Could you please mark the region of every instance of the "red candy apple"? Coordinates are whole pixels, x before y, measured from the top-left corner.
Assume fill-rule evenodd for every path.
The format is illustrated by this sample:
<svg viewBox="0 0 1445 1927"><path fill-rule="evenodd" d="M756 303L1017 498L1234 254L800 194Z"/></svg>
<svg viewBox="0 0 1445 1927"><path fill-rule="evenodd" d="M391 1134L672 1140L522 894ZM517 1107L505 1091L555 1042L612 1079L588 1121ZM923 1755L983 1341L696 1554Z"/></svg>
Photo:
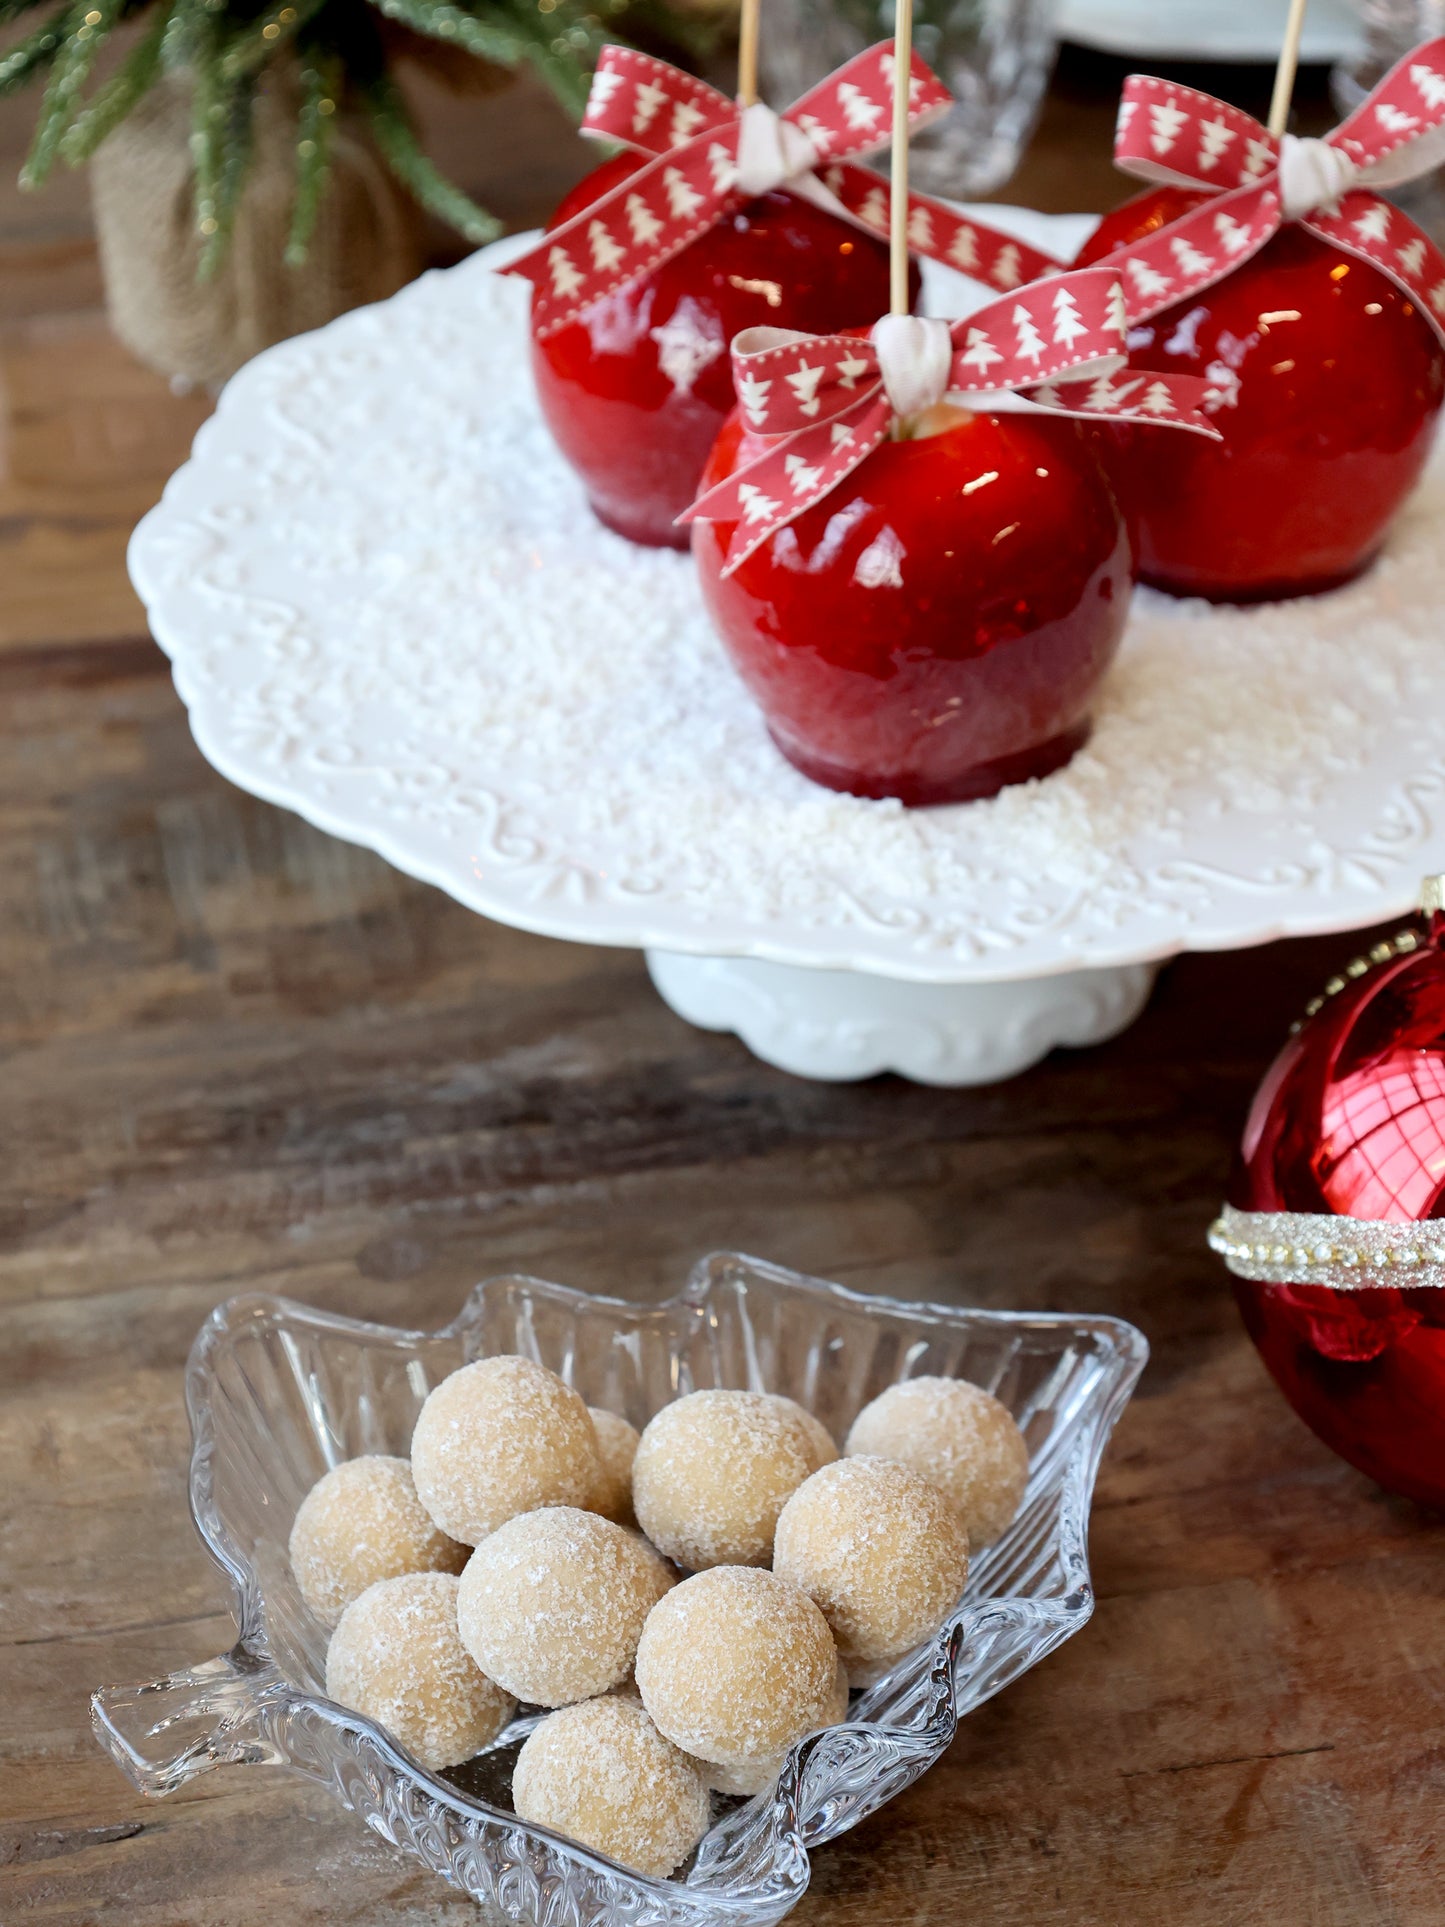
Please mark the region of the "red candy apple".
<svg viewBox="0 0 1445 1927"><path fill-rule="evenodd" d="M578 319L533 345L533 368L542 410L558 446L583 479L593 509L606 526L639 543L687 548L689 536L673 522L691 504L710 449L734 400L728 344L745 327L765 323L825 334L869 322L888 305L888 254L883 243L784 189L746 203L658 268L591 306ZM564 199L550 225L559 226L648 162L650 155L622 154L603 164Z"/></svg>
<svg viewBox="0 0 1445 1927"><path fill-rule="evenodd" d="M721 572L735 524L698 521L692 541L708 611L783 754L815 782L857 794L927 804L978 798L1061 766L1087 737L1091 698L1122 637L1131 589L1131 555L1124 522L1086 432L1072 421L1022 413L976 416L943 404L922 418L914 438L886 441L826 496L776 532L728 577ZM767 449L734 415L722 431L703 481L710 488Z"/></svg>
<svg viewBox="0 0 1445 1927"><path fill-rule="evenodd" d="M1242 1213L1304 1213L1321 1226L1300 1255L1320 1258L1368 1243L1372 1225L1421 1226L1418 1239L1407 1231L1392 1265L1364 1263L1346 1275L1369 1280L1359 1289L1235 1278L1235 1290L1249 1333L1297 1414L1342 1457L1388 1488L1434 1505L1445 1505L1445 1286L1423 1283L1422 1261L1445 1247L1445 1135L1445 920L1435 915L1424 938L1412 933L1343 975L1276 1060L1254 1100L1229 1200ZM1264 1245L1258 1250L1287 1260L1293 1248Z"/></svg>
<svg viewBox="0 0 1445 1927"><path fill-rule="evenodd" d="M1410 299L1382 273L1294 226L1287 226L1250 260L1214 285L1130 331L1133 368L1202 375L1211 385L1206 408L1223 442L1156 436L1122 426L1106 431L1117 448L1116 481L1133 517L1141 578L1174 593L1244 601L1315 592L1345 582L1374 560L1393 516L1422 472L1445 393L1445 351ZM1166 186L1134 198L1108 217L1080 254L1078 266L1098 263L1114 249L1151 234L1210 197Z"/></svg>

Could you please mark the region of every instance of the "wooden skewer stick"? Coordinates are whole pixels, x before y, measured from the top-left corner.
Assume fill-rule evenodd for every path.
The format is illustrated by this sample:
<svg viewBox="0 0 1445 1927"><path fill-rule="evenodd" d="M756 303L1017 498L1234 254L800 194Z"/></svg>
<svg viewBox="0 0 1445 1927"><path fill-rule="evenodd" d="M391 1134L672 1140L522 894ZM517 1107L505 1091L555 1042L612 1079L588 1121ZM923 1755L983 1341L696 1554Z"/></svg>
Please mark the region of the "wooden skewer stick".
<svg viewBox="0 0 1445 1927"><path fill-rule="evenodd" d="M908 183L909 116L912 45L912 0L895 0L894 64L891 163L890 242L890 311L897 316L909 314Z"/></svg>
<svg viewBox="0 0 1445 1927"><path fill-rule="evenodd" d="M738 102L744 108L754 105L758 99L758 53L760 8L761 0L742 0L740 19L738 67Z"/></svg>
<svg viewBox="0 0 1445 1927"><path fill-rule="evenodd" d="M1301 38L1308 0L1291 0L1284 40L1276 72L1268 123L1269 132L1278 139L1286 130L1298 64Z"/></svg>

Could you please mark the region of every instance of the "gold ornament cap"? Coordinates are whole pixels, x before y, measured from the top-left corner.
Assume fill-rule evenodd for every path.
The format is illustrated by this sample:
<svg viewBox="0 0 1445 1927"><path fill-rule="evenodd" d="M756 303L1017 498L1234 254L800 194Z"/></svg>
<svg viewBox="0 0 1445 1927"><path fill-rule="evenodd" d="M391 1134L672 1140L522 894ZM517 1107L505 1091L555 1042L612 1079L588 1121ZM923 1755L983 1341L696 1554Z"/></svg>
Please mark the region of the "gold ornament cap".
<svg viewBox="0 0 1445 1927"><path fill-rule="evenodd" d="M1445 874L1426 875L1421 881L1419 902L1421 911L1428 915L1439 915L1445 912Z"/></svg>

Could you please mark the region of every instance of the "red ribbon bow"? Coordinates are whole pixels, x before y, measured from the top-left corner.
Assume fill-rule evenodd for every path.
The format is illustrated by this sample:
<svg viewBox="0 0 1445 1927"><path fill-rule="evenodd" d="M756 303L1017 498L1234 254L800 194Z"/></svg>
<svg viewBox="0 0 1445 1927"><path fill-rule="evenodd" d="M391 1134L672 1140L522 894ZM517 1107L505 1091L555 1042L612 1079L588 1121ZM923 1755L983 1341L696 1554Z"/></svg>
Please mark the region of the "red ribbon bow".
<svg viewBox="0 0 1445 1927"><path fill-rule="evenodd" d="M1243 111L1192 89L1149 76L1132 76L1124 83L1114 153L1120 168L1151 181L1207 190L1217 197L1147 237L1115 251L1106 259L1124 275L1129 320L1143 321L1217 281L1261 249L1286 222L1298 221L1311 233L1380 270L1406 291L1445 341L1445 257L1407 215L1370 190L1415 179L1445 160L1445 44L1445 37L1424 44L1400 61L1341 125L1322 140L1275 137Z"/></svg>
<svg viewBox="0 0 1445 1927"><path fill-rule="evenodd" d="M1150 422L1219 437L1200 410L1207 384L1197 377L1130 374L1126 367L1124 294L1116 270L1094 267L1051 277L955 322L893 315L877 323L870 337L808 335L768 327L745 329L732 344L734 379L744 420L751 432L779 439L764 454L705 493L679 520L736 521L723 574L730 574L776 532L828 494L884 441L895 421L952 394L979 412L1032 409L1059 414Z"/></svg>
<svg viewBox="0 0 1445 1927"><path fill-rule="evenodd" d="M745 108L705 83L649 55L613 44L602 49L581 131L650 154L655 158L502 270L534 282L534 331L543 338L574 320L586 308L669 259L745 201L782 184L862 227L886 235L890 218L889 188L874 172L850 164L850 157L881 149L890 138L893 55L891 40L860 53L780 115L760 103ZM909 196L909 245L1003 290L1058 269L1058 260L925 196ZM909 130L917 131L948 110L952 97L916 54L911 65Z"/></svg>

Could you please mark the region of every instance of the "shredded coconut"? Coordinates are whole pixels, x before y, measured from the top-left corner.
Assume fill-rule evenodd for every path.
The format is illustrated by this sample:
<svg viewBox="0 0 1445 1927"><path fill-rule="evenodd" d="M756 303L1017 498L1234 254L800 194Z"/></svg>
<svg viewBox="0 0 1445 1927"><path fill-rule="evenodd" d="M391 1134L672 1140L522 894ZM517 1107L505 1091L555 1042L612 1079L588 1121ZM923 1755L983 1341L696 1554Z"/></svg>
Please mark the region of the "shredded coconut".
<svg viewBox="0 0 1445 1927"><path fill-rule="evenodd" d="M804 1590L823 1613L845 1663L895 1661L937 1630L962 1595L968 1572L968 1535L959 1512L937 1486L904 1464L882 1457L852 1456L821 1469L793 1496L778 1522L774 1570Z"/></svg>
<svg viewBox="0 0 1445 1927"><path fill-rule="evenodd" d="M867 1454L900 1461L942 1489L963 1517L975 1551L996 1541L1014 1518L1026 1487L1029 1465L1027 1446L1010 1412L998 1399L967 1381L927 1375L893 1384L859 1413L845 1442L848 1455Z"/></svg>
<svg viewBox="0 0 1445 1927"><path fill-rule="evenodd" d="M674 1582L674 1573L640 1536L592 1513L566 1506L515 1516L480 1544L462 1575L457 1614L462 1642L480 1667L524 1702L554 1707L605 1692L628 1676L648 1613Z"/></svg>
<svg viewBox="0 0 1445 1927"><path fill-rule="evenodd" d="M685 1860L708 1827L710 1807L706 1787L697 1765L661 1735L641 1707L625 1699L610 1697L588 1701L553 1712L535 1728L520 1752L513 1774L513 1804L521 1819L547 1826L600 1850L643 1873L665 1877Z"/></svg>
<svg viewBox="0 0 1445 1927"><path fill-rule="evenodd" d="M837 1651L823 1615L800 1587L766 1570L725 1565L687 1579L652 1609L637 1652L636 1677L644 1706L660 1730L687 1752L705 1761L738 1766L776 1758L805 1733L825 1723L836 1687Z"/></svg>

